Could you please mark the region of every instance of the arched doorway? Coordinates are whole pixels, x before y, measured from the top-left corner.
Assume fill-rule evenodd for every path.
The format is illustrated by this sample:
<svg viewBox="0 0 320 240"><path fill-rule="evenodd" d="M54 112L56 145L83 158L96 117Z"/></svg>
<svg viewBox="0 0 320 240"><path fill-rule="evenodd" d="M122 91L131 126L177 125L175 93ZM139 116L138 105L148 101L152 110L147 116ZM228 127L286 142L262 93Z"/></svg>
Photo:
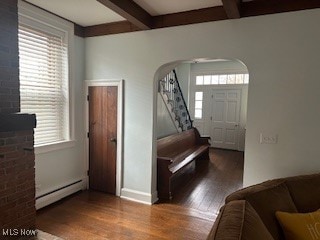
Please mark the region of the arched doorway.
<svg viewBox="0 0 320 240"><path fill-rule="evenodd" d="M154 117L155 121L154 135L155 147L157 139L169 134L178 132L172 123L170 131L164 132L163 126L168 126L170 118L166 119L166 124L163 124L164 116L166 109L160 106L165 104L159 96L160 94L158 90L160 80L169 72L173 69L175 69L186 102L194 125L203 135L210 135L213 140L211 143L212 147L226 149L230 149L242 152L245 150L245 142L246 114L249 78L247 67L242 62L238 60L216 59L212 60L206 59L194 59L196 60L183 61L171 63L165 65L157 71L155 82L155 100L157 104L157 110ZM185 190L185 196L181 198L188 202L199 201L203 201L204 195L208 202L210 202L210 193L196 189L196 182L192 185L195 189ZM227 156L235 157L242 156L242 163L234 165L230 163L230 168L239 167L242 171L238 175L239 181L233 186L226 187L233 190L242 186L243 163L243 153L238 155L226 153L220 149L215 151ZM187 195L197 195L200 197L187 200ZM204 204L196 202L194 206L197 205L203 210L205 209ZM229 190L218 193L223 197ZM218 169L217 165L213 165L211 169ZM225 174L216 172L220 177ZM223 171L227 171L228 166L226 165ZM234 148L229 147L231 142ZM220 159L219 165L224 160ZM224 147L220 142L228 146ZM228 169L229 173L224 175L232 174ZM199 178L197 183L201 184ZM152 165L156 166L156 162Z"/></svg>

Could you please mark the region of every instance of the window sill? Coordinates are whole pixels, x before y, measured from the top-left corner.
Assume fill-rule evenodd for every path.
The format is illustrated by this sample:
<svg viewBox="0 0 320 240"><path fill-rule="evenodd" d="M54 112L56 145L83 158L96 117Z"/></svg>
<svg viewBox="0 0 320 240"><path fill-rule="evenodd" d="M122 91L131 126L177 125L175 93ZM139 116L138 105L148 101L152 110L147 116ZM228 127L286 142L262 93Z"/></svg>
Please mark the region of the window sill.
<svg viewBox="0 0 320 240"><path fill-rule="evenodd" d="M35 146L35 154L39 154L46 153L50 152L64 149L69 148L71 148L75 146L75 140L70 140L66 141L59 142L43 145L41 145Z"/></svg>

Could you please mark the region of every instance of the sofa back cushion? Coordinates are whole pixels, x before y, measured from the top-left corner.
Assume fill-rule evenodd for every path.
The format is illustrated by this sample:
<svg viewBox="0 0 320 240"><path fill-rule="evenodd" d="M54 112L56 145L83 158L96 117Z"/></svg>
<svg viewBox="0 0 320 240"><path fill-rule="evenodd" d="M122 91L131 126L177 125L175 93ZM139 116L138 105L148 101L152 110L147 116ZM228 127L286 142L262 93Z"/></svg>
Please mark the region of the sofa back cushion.
<svg viewBox="0 0 320 240"><path fill-rule="evenodd" d="M292 198L298 211L302 213L311 212L316 210L320 208L320 174L315 174L311 175L301 176L286 178L286 184L290 192Z"/></svg>
<svg viewBox="0 0 320 240"><path fill-rule="evenodd" d="M256 212L249 203L243 200L239 200L237 201L233 201L223 206L217 219L207 239L209 240L213 239L218 240L250 240L254 239L265 240L274 240Z"/></svg>
<svg viewBox="0 0 320 240"><path fill-rule="evenodd" d="M278 211L290 212L292 213L297 211L288 189L286 185L283 181L270 181L265 183L241 190L235 193L230 195L226 200L235 200L234 197L241 197L241 199L248 201L255 210L270 233L275 240L285 239L281 228L275 216L275 212Z"/></svg>
<svg viewBox="0 0 320 240"><path fill-rule="evenodd" d="M267 181L254 185L241 189L233 193L232 193L228 196L226 198L225 202L227 203L231 201L236 200L245 199L246 197L247 196L253 193L262 191L267 189L272 188L279 185L280 184L285 182L285 180L283 179L274 179L276 180L271 180Z"/></svg>

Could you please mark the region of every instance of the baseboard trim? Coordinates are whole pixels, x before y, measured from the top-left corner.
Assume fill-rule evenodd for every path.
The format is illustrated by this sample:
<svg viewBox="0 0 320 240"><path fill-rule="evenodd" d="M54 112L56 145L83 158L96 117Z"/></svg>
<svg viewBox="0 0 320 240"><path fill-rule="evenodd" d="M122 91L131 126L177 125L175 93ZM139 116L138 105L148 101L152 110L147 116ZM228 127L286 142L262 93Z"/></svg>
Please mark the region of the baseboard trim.
<svg viewBox="0 0 320 240"><path fill-rule="evenodd" d="M143 204L152 205L155 198L153 195L143 192L130 189L126 188L122 188L120 197L124 199L126 199L132 201L138 202Z"/></svg>
<svg viewBox="0 0 320 240"><path fill-rule="evenodd" d="M45 194L41 196L36 199L36 210L40 209L47 206L64 198L68 196L81 190L83 190L84 186L83 180L79 180L73 183L69 184L66 185L66 186L58 188L58 189L47 194Z"/></svg>
<svg viewBox="0 0 320 240"><path fill-rule="evenodd" d="M159 199L158 198L158 192L156 191L152 193L152 199L151 197L152 201L152 204L156 203Z"/></svg>

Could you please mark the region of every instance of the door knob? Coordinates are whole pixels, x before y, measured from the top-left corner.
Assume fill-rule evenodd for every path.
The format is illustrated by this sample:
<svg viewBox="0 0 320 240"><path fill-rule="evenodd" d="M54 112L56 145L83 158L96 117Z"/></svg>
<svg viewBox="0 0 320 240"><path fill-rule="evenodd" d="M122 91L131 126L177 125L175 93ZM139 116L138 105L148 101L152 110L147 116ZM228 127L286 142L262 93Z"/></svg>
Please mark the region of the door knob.
<svg viewBox="0 0 320 240"><path fill-rule="evenodd" d="M236 124L235 127L238 127L240 125Z"/></svg>
<svg viewBox="0 0 320 240"><path fill-rule="evenodd" d="M112 138L111 137L110 142L112 142L116 143L117 141L117 139L116 138Z"/></svg>

